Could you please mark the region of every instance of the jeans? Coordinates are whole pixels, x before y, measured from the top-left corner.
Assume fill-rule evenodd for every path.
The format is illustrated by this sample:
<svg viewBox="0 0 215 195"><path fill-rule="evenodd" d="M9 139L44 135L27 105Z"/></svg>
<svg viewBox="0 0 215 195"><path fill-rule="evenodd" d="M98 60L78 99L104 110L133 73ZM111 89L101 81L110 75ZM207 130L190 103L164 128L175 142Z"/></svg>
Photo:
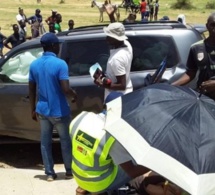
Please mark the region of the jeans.
<svg viewBox="0 0 215 195"><path fill-rule="evenodd" d="M54 163L52 153L52 135L54 127L56 129L58 133L60 138L61 150L62 155L65 169L67 174L71 174L72 173L71 169L72 155L72 148L71 141L69 133L69 125L71 121L71 116L59 117L47 117L40 115L39 116L41 128L41 150L43 162L45 169L45 174L48 175L53 175L55 174L54 167Z"/></svg>

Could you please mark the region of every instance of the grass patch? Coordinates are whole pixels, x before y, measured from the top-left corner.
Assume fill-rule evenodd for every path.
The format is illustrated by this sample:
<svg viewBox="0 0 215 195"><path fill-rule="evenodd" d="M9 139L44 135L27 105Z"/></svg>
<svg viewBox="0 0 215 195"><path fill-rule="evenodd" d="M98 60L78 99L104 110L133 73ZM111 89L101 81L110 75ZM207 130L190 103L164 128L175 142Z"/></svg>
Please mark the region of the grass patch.
<svg viewBox="0 0 215 195"><path fill-rule="evenodd" d="M18 13L18 8L22 6L27 17L34 15L35 9L40 8L44 21L51 13L51 9L56 9L62 14L63 20L61 26L63 30L68 28L67 24L69 19L73 19L75 23L75 27L86 25L90 25L101 24L98 20L99 20L99 10L95 7L91 9L91 0L55 0L49 1L45 0L41 0L41 3L37 3L37 0L1 0L0 15L1 20L0 25L2 29L2 33L8 36L12 33L11 25L17 22L15 17ZM192 1L192 6L196 7L189 10L183 9L175 9L171 8L172 4L178 2L175 0L160 0L160 9L158 15L158 19L166 15L172 20L176 20L179 14L185 14L187 23L198 23L205 24L205 23L209 14L214 9L206 9L206 2L199 0ZM126 18L128 14L123 8L120 8L120 16L121 20ZM104 24L109 24L109 19L106 13L104 13ZM112 3L121 4L122 0L112 1ZM137 14L137 21L141 18L140 14ZM30 27L28 24L28 31L30 34ZM47 25L45 23L45 28L48 29ZM103 2L102 0L96 0L99 2Z"/></svg>

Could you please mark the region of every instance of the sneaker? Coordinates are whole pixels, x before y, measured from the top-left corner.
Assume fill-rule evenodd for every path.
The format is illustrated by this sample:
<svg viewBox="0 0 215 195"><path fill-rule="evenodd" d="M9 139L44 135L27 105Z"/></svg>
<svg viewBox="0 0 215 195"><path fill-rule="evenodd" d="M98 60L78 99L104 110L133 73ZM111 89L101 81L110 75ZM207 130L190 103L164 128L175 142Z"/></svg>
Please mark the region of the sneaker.
<svg viewBox="0 0 215 195"><path fill-rule="evenodd" d="M55 174L53 175L47 175L47 181L54 181L57 177L57 175Z"/></svg>
<svg viewBox="0 0 215 195"><path fill-rule="evenodd" d="M89 194L89 192L85 190L78 186L76 190L76 195L85 195Z"/></svg>
<svg viewBox="0 0 215 195"><path fill-rule="evenodd" d="M73 174L71 173L66 173L65 175L65 179L72 179L73 178Z"/></svg>

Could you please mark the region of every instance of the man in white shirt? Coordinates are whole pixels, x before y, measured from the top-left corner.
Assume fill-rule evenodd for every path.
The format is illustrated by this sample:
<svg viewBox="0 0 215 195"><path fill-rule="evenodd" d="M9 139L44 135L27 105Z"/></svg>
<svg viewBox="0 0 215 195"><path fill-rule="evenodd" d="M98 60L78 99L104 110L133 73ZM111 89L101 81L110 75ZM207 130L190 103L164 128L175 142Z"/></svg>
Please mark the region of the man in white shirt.
<svg viewBox="0 0 215 195"><path fill-rule="evenodd" d="M130 44L127 40L128 39L126 35L125 34L125 29L123 24L118 22L116 22L108 25L108 27L104 27L104 31L107 36L106 41L107 39L107 42L110 46L110 56L107 63L106 76L111 80L111 84L106 84L101 81L102 80L97 79L95 82L96 84L105 88L105 95L104 99L106 98L111 91L117 91L126 94L133 91L133 86L130 77L130 73L131 65L133 57L133 50Z"/></svg>
<svg viewBox="0 0 215 195"><path fill-rule="evenodd" d="M24 11L22 7L21 9L19 6L19 13L20 14L16 15L16 19L20 27L20 30L23 31L23 32L26 36L27 30L26 26L27 20L27 18L25 14L24 15Z"/></svg>

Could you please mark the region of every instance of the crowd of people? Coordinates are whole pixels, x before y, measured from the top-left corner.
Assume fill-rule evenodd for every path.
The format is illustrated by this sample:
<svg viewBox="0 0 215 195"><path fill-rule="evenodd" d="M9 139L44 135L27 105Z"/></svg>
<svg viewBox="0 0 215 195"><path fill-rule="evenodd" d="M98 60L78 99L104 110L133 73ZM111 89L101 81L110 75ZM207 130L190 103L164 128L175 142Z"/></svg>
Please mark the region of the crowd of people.
<svg viewBox="0 0 215 195"><path fill-rule="evenodd" d="M69 78L68 67L64 61L56 57L59 51L59 40L55 33L50 32L44 34L40 39L44 52L42 56L31 63L29 77L29 94L32 120L39 120L41 129L41 149L42 157L45 169L45 173L49 182L54 180L58 177L54 170L54 163L52 155L52 133L54 126L59 134L65 168L65 178L69 179L74 176L78 184L77 193L85 194L89 192L96 194L102 194L116 189L132 179L148 171L148 169L134 164L129 155L124 155L124 160L117 160L118 152L125 152L122 147L113 150L109 157L109 150L114 142L113 138L102 130L105 114L97 115L89 112L88 117L84 117L78 118L82 115L76 117L71 124L71 111L66 98L70 98L73 102L78 99L78 95L74 90L69 87ZM117 22L111 24L104 28L104 32L107 37L107 43L110 47L111 56L109 58L107 64L107 76L111 79L111 83L105 84L99 77L94 79L95 84L105 89L105 97L104 102L107 103L115 98L133 91L132 83L130 77L131 64L133 57L133 50L131 45L127 40L123 24ZM77 136L85 136L82 134L90 134L91 138L97 140L100 148L102 143L106 149L99 154L95 149L84 147L82 139ZM109 145L105 142L100 142L107 136L112 140ZM97 159L100 160L92 166L87 164ZM93 120L98 117L102 117L97 121ZM87 156L82 156L86 150ZM83 149L80 155L80 148ZM96 122L96 127L92 124ZM106 155L102 154L105 150ZM88 125L85 124L88 119ZM76 126L76 122L80 123ZM111 159L115 156L115 160ZM80 124L83 126L80 129ZM114 143L114 148L117 146ZM104 172L108 173L103 175ZM85 173L89 171L87 175Z"/></svg>
<svg viewBox="0 0 215 195"><path fill-rule="evenodd" d="M126 8L128 8L129 7L131 12L130 15L132 14L135 15L138 13L142 14L141 15L141 21L156 21L158 20L159 4L159 0L143 0L139 1L129 0L123 0L122 4L121 5Z"/></svg>
<svg viewBox="0 0 215 195"><path fill-rule="evenodd" d="M27 17L25 13L23 8L19 7L18 9L18 13L15 18L16 18L17 23L12 25L13 33L7 37L2 33L0 28L0 57L4 56L3 55L3 48L11 49L24 42L28 39L36 38L42 35L46 32L51 32L56 33L68 30L72 30L75 24L73 19L68 20L68 29L62 30L61 26L62 20L62 16L57 10L53 9L51 11L51 15L44 20L40 9L36 9L34 15ZM137 10L141 15L141 21L152 21L158 20L159 0L141 0L141 2L137 1L136 2L130 1L128 2L123 0L122 4L131 6L135 4L135 12L133 7L131 12L128 17L123 20L124 23L132 23L136 21L137 15ZM177 21L185 21L185 16L181 17ZM168 16L162 18L159 20L169 20ZM103 5L112 3L106 0ZM116 21L110 19L110 22ZM45 25L48 25L46 30ZM30 30L28 29L30 25ZM113 16L113 12L111 16ZM18 31L17 29L18 26Z"/></svg>
<svg viewBox="0 0 215 195"><path fill-rule="evenodd" d="M43 34L40 40L43 50L43 55L31 63L29 73L29 95L32 119L40 122L41 134L41 152L46 175L49 182L54 180L58 177L54 169L54 161L52 155L52 134L54 126L59 134L65 171L65 178L70 179L74 177L79 186L76 193L85 194L89 192L96 195L101 195L110 193L128 182L140 193L147 191L143 185L144 179L144 174L150 171L147 167L141 166L135 163L127 151L109 134L103 129L106 115L105 104L114 99L125 94L133 92L133 88L130 76L130 72L133 55L133 50L128 38L125 34L125 29L123 24L119 22L113 22L103 29L106 36L107 43L110 47L110 55L108 59L106 73L107 77L111 79L111 83L106 84L100 77L94 79L94 83L98 86L104 89L104 108L101 113L83 112L73 119L71 115L72 111L67 100L69 99L73 102L78 100L78 94L69 86L69 76L68 67L65 61L57 57L60 47L59 48L60 41L55 34L62 31L60 23L62 22L62 15L53 9L51 15L45 21L49 28L47 34L43 25L43 18L41 14L41 10L36 9L34 15L29 17L25 16L23 8L19 8L19 12L16 18L18 23L12 25L14 33L7 37L0 33L0 56L2 52L3 45L9 49L15 47L29 38L34 38ZM209 37L197 44L191 46L187 64L187 70L184 75L171 85L184 85L194 79L198 70L200 70L196 89L215 100L214 90L215 86L214 72L215 54L215 13L212 13L208 18L206 26L209 32ZM140 7L141 16L142 20L157 20L159 8L158 0L150 7L151 0L148 1L142 0ZM68 30L72 30L74 26L74 22L72 19L68 21ZM27 24L31 25L31 36L28 36Z"/></svg>
<svg viewBox="0 0 215 195"><path fill-rule="evenodd" d="M18 9L18 13L15 18L16 18L17 23L16 24L12 24L12 28L13 32L11 35L7 36L0 32L0 57L4 56L3 55L3 48L11 49L24 42L28 39L30 39L38 37L42 35L46 32L51 32L55 33L62 32L61 25L62 19L62 15L55 10L51 10L51 14L46 20L45 18L45 22L48 26L48 30L46 30L46 29L43 22L43 17L40 9L36 9L34 15L27 17L25 13L23 8L19 7ZM68 29L64 29L67 30L72 30L74 27L74 22L71 18L68 22ZM29 33L28 24L30 27L30 31Z"/></svg>

